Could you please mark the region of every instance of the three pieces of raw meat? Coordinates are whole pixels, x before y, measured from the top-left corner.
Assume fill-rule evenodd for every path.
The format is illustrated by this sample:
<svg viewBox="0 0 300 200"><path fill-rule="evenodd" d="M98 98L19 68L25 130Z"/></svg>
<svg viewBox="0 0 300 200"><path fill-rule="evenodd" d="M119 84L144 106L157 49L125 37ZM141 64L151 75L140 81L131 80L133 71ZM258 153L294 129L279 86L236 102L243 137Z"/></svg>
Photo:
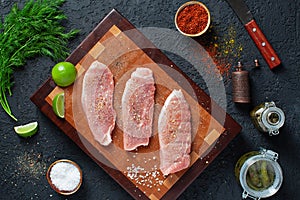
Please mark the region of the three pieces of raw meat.
<svg viewBox="0 0 300 200"><path fill-rule="evenodd" d="M164 175L177 172L188 167L190 163L191 133L191 115L188 103L187 103L181 90L173 90L166 100L159 115L158 124L158 130L160 150L160 169ZM152 135L154 104L154 98L155 88L153 74L152 70L145 68L138 68L131 74L131 78L127 81L122 98L123 138L124 149L128 151L136 149L139 146L147 146ZM113 75L107 66L95 60L89 68L86 73L83 80L82 97L82 105L91 131L96 141L103 145L108 145L112 142L111 133L115 126L116 117L116 113L113 107L113 102L114 86Z"/></svg>

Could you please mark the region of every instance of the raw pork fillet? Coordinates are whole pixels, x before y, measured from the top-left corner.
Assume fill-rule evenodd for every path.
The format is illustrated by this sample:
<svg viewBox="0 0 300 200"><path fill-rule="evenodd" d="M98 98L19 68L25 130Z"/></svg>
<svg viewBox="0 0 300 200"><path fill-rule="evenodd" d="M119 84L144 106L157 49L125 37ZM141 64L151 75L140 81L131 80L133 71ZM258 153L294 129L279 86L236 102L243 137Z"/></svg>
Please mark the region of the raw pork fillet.
<svg viewBox="0 0 300 200"><path fill-rule="evenodd" d="M96 141L105 146L109 145L112 141L111 136L112 131L115 127L116 113L113 107L113 100L114 86L113 75L107 66L97 61L94 61L86 72L83 80L82 95L81 99L84 112L85 112L90 129Z"/></svg>
<svg viewBox="0 0 300 200"><path fill-rule="evenodd" d="M124 138L123 136L124 149L129 151L135 149L139 146L145 146L149 144L149 139L152 134L152 128L154 105L154 95L155 91L154 80L152 70L145 68L137 68L131 75L131 77L126 83L125 89L122 98L122 108L123 126Z"/></svg>
<svg viewBox="0 0 300 200"><path fill-rule="evenodd" d="M160 149L160 169L164 175L177 172L188 167L190 163L190 154L189 156L191 145L191 115L189 107L181 90L173 90L166 100L162 109L159 116L158 123L158 129Z"/></svg>

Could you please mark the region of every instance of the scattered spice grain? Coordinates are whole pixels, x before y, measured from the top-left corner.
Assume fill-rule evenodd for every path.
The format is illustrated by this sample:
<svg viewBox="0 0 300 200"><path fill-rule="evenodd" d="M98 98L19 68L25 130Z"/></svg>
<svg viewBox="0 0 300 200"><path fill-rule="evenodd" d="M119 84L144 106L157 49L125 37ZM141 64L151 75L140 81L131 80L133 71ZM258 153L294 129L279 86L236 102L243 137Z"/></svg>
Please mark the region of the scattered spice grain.
<svg viewBox="0 0 300 200"><path fill-rule="evenodd" d="M37 154L33 152L23 152L25 153L15 158L17 159L15 159L17 166L16 175L23 177L29 177L33 179L31 180L40 180L40 178L42 178L46 171L47 170L46 165L42 158L42 154L41 153Z"/></svg>
<svg viewBox="0 0 300 200"><path fill-rule="evenodd" d="M219 33L217 27L211 26L207 34L203 37L196 39L205 49L216 65L216 71L212 71L212 68L207 68L207 73L212 73L218 75L221 81L224 78L228 78L230 74L232 67L232 63L235 63L235 60L240 60L242 56L243 47L238 40L236 30L232 25L228 27L226 32L221 37ZM203 57L201 62L205 63L209 62L209 58Z"/></svg>

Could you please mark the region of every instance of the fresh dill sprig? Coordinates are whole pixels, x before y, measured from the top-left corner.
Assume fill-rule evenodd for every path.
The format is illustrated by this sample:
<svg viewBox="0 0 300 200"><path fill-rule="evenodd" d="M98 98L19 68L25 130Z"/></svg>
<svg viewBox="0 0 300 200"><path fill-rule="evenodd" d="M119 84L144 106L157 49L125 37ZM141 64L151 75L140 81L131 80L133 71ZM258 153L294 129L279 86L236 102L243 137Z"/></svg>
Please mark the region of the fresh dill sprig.
<svg viewBox="0 0 300 200"><path fill-rule="evenodd" d="M17 120L15 116L12 113L7 99L7 95L12 95L11 88L13 84L12 79L14 69L25 64L27 59L36 56L41 55L50 57L55 60L64 59L69 55L67 47L68 40L73 37L78 33L78 30L72 30L68 32L65 32L65 28L61 25L61 21L67 18L59 8L66 0L28 0L21 10L16 3L5 18L3 23L0 22L0 104L6 113L15 120Z"/></svg>

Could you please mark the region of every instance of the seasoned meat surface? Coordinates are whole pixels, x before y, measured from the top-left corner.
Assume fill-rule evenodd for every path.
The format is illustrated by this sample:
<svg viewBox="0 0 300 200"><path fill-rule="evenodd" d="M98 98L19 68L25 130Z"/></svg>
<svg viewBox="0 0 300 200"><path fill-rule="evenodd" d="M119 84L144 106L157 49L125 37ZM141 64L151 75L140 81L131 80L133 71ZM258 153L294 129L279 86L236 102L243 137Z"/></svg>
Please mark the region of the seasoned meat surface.
<svg viewBox="0 0 300 200"><path fill-rule="evenodd" d="M189 155L191 147L191 113L187 102L181 90L173 90L166 100L159 115L158 124L158 129L160 149L160 169L164 175L177 172L188 167L190 163L190 155Z"/></svg>
<svg viewBox="0 0 300 200"><path fill-rule="evenodd" d="M81 99L82 105L84 111L91 131L96 141L105 146L109 145L112 141L111 134L115 126L116 117L116 113L113 107L114 83L113 79L113 75L110 70L107 66L97 61L94 61L86 72L84 76L82 90L82 95Z"/></svg>
<svg viewBox="0 0 300 200"><path fill-rule="evenodd" d="M122 98L122 108L123 126L124 138L123 136L124 149L129 151L135 149L139 146L145 146L149 144L149 139L152 135L153 114L154 110L154 95L155 91L154 80L152 71L148 68L137 68L131 75L131 77L126 83L125 89Z"/></svg>

